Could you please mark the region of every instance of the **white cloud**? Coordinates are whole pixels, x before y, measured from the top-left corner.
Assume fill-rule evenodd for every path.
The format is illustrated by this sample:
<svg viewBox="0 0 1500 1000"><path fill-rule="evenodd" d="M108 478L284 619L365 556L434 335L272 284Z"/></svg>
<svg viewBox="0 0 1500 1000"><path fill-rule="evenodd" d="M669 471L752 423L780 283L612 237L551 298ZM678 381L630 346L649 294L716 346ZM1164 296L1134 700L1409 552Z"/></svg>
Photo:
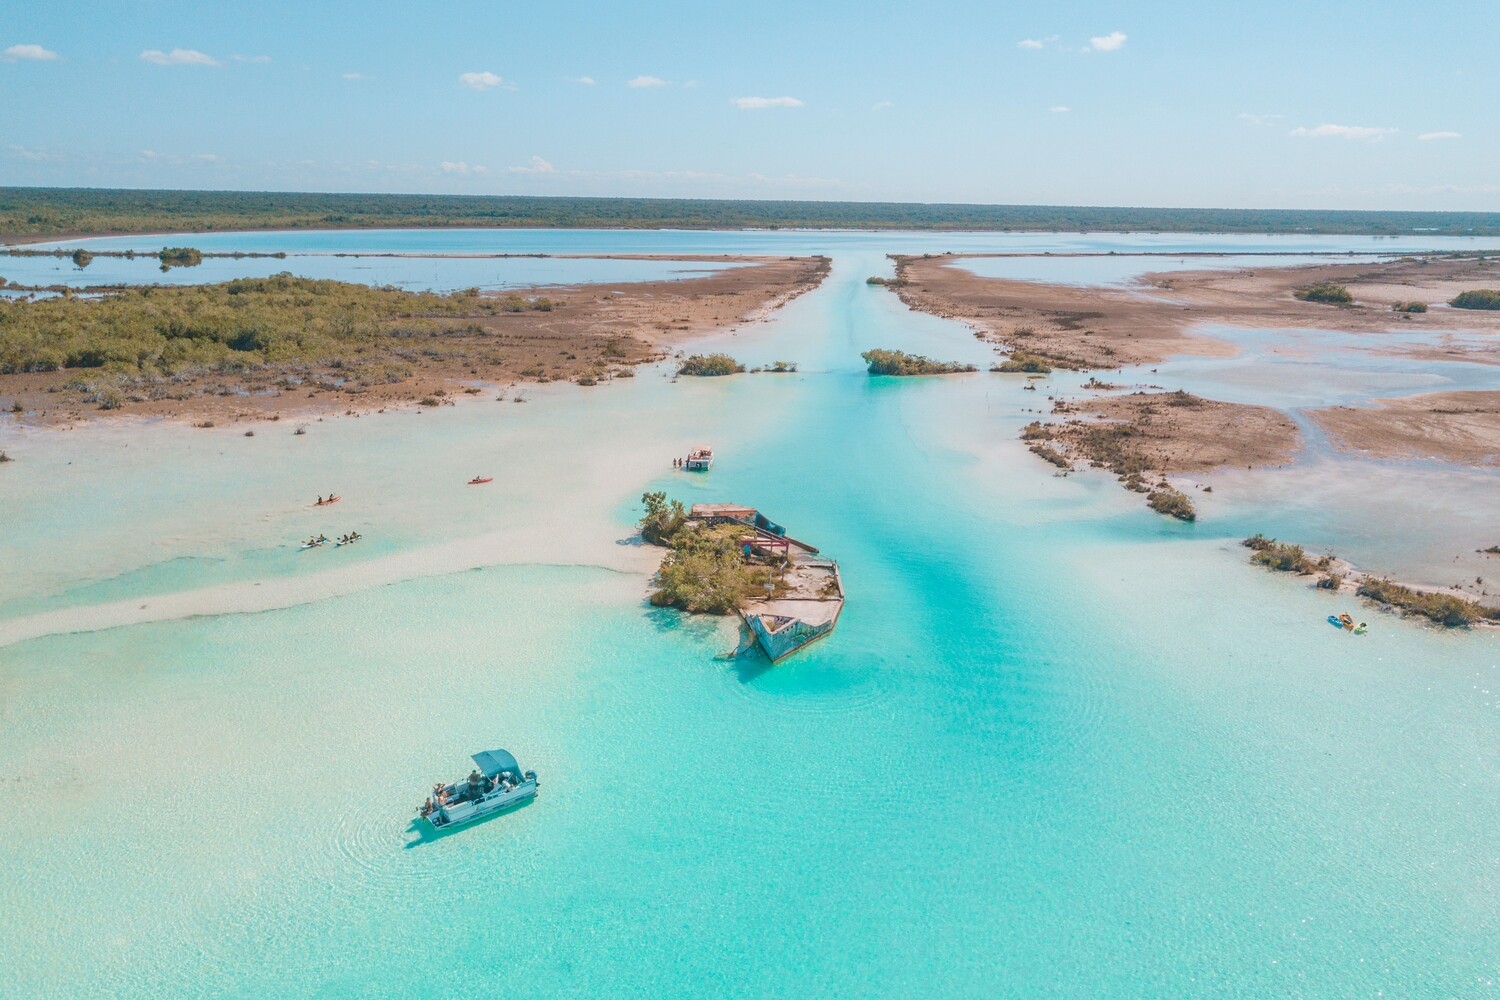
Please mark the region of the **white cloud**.
<svg viewBox="0 0 1500 1000"><path fill-rule="evenodd" d="M1450 131L1433 131L1419 134L1418 139L1422 141L1446 140L1462 138L1461 133Z"/></svg>
<svg viewBox="0 0 1500 1000"><path fill-rule="evenodd" d="M37 44L14 44L0 52L0 59L7 61L51 61L59 59L58 54Z"/></svg>
<svg viewBox="0 0 1500 1000"><path fill-rule="evenodd" d="M464 175L487 173L487 168L482 165L472 165L462 161L443 161L440 165L440 169L445 173ZM372 166L378 166L375 161L370 161Z"/></svg>
<svg viewBox="0 0 1500 1000"><path fill-rule="evenodd" d="M62 154L54 151L42 149L35 149L16 144L10 144L8 148L12 157L33 162L45 162L62 160Z"/></svg>
<svg viewBox="0 0 1500 1000"><path fill-rule="evenodd" d="M1042 40L1036 39L1024 39L1017 43L1018 48L1033 50L1038 50L1044 48L1045 44Z"/></svg>
<svg viewBox="0 0 1500 1000"><path fill-rule="evenodd" d="M1398 129L1382 127L1350 126L1334 124L1323 124L1313 128L1299 127L1292 130L1289 135L1299 137L1323 138L1332 137L1356 140L1380 139L1396 133Z"/></svg>
<svg viewBox="0 0 1500 1000"><path fill-rule="evenodd" d="M1050 106L1048 110L1052 113L1068 113L1071 109L1067 106L1060 105Z"/></svg>
<svg viewBox="0 0 1500 1000"><path fill-rule="evenodd" d="M810 176L788 175L773 176L757 173L738 175L689 170L671 171L626 170L620 171L574 170L565 171L567 176L581 179L629 184L638 188L644 184L661 191L680 191L683 185L705 186L714 191L727 194L748 187L780 189L831 188L842 187L845 182L839 179Z"/></svg>
<svg viewBox="0 0 1500 1000"><path fill-rule="evenodd" d="M1127 35L1119 31L1114 31L1107 35L1101 36L1094 36L1090 38L1089 50L1107 52L1119 50L1127 40Z"/></svg>
<svg viewBox="0 0 1500 1000"><path fill-rule="evenodd" d="M872 110L877 111L886 110L895 107L895 102L888 100L877 101L872 107Z"/></svg>
<svg viewBox="0 0 1500 1000"><path fill-rule="evenodd" d="M195 50L188 50L179 48L166 52L159 50L146 50L140 53L139 58L149 63L162 66L184 65L205 66L220 66L219 62L205 53Z"/></svg>
<svg viewBox="0 0 1500 1000"><path fill-rule="evenodd" d="M270 55L250 55L236 54L232 56L234 61L242 63L255 64L266 64L272 61Z"/></svg>
<svg viewBox="0 0 1500 1000"><path fill-rule="evenodd" d="M476 91L482 91L505 85L506 81L501 77L488 71L480 72L466 72L459 76L460 83Z"/></svg>
<svg viewBox="0 0 1500 1000"><path fill-rule="evenodd" d="M514 166L507 168L507 172L513 174L528 174L532 175L547 174L552 174L557 172L555 168L551 163L539 156L531 156L526 166Z"/></svg>
<svg viewBox="0 0 1500 1000"><path fill-rule="evenodd" d="M1274 124L1284 116L1277 114L1266 114L1242 113L1238 115L1239 120L1245 121L1256 126L1270 126Z"/></svg>
<svg viewBox="0 0 1500 1000"><path fill-rule="evenodd" d="M592 86L596 85L596 80L590 76L585 75L583 76L564 78L569 82L583 85Z"/></svg>
<svg viewBox="0 0 1500 1000"><path fill-rule="evenodd" d="M346 72L341 75L342 79L353 81L365 81L373 78L360 72Z"/></svg>
<svg viewBox="0 0 1500 1000"><path fill-rule="evenodd" d="M1422 187L1400 184L1388 184L1381 189L1381 193L1392 194L1438 195L1449 195L1500 194L1500 184L1473 184L1465 185L1441 184Z"/></svg>
<svg viewBox="0 0 1500 1000"><path fill-rule="evenodd" d="M785 96L776 98L758 97L744 97L732 98L730 103L741 109L748 110L781 107L795 108L804 106L804 102L794 97Z"/></svg>
<svg viewBox="0 0 1500 1000"><path fill-rule="evenodd" d="M667 81L653 76L645 75L639 75L627 82L627 86L634 89L661 87L667 85Z"/></svg>

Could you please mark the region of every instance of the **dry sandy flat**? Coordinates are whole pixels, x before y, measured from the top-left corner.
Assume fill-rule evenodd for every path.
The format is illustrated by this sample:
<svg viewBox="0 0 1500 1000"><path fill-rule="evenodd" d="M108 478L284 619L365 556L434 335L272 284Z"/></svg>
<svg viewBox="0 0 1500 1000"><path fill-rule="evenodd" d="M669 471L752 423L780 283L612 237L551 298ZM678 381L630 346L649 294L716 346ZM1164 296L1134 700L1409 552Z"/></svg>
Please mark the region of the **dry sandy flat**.
<svg viewBox="0 0 1500 1000"><path fill-rule="evenodd" d="M254 370L237 375L210 374L170 386L172 397L130 401L118 410L101 411L65 385L97 373L88 369L0 376L0 397L6 408L19 401L27 423L66 423L114 414L215 422L363 411L422 400L437 404L456 393L482 391L475 386L627 377L635 365L660 360L669 348L737 324L756 321L821 282L829 267L827 258L714 258L750 262L742 266L679 280L506 290L496 296L546 297L556 304L551 311L504 312L438 320L447 329L415 350L388 359L411 372L399 382L363 385L340 384L341 371L308 363L293 373L282 368ZM303 384L291 389L285 380L292 373Z"/></svg>
<svg viewBox="0 0 1500 1000"><path fill-rule="evenodd" d="M1296 267L1265 267L1228 271L1187 271L1145 275L1136 288L1082 287L978 276L958 265L963 258L987 255L942 255L897 258L897 276L908 283L896 291L913 308L965 321L1010 350L1042 355L1063 366L1085 369L1157 362L1178 354L1231 355L1233 346L1190 332L1196 324L1219 323L1253 327L1310 327L1371 334L1374 347L1381 331L1422 329L1500 333L1500 313L1453 309L1442 304L1464 289L1500 286L1500 261L1465 258L1406 258L1384 263L1325 263ZM1296 290L1327 280L1346 285L1356 300L1350 307L1304 302L1294 297ZM1421 301L1433 307L1426 314L1395 313L1390 306L1397 301Z"/></svg>
<svg viewBox="0 0 1500 1000"><path fill-rule="evenodd" d="M1064 425L1051 425L1052 440L1065 455L1113 467L1123 458L1138 459L1149 472L1165 475L1205 472L1228 465L1251 467L1278 465L1291 461L1302 444L1296 425L1279 411L1271 408L1210 400L1179 392L1139 392L1056 405L1055 413L1069 417Z"/></svg>
<svg viewBox="0 0 1500 1000"><path fill-rule="evenodd" d="M1468 465L1500 466L1500 391L1468 391L1424 394L1388 400L1376 400L1376 408L1336 407L1312 411L1310 415L1340 448L1384 458L1428 458Z"/></svg>

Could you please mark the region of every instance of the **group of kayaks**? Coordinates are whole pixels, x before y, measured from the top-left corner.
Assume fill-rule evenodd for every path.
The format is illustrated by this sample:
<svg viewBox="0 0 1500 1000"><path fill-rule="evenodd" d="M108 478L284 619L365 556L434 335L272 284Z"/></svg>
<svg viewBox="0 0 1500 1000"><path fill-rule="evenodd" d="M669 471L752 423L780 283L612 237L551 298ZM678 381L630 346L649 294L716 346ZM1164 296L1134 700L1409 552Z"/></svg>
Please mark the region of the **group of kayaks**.
<svg viewBox="0 0 1500 1000"><path fill-rule="evenodd" d="M336 547L351 544L362 539L362 535L357 532L352 532L334 541L321 534L301 543L300 548L304 550L332 544ZM329 493L326 498L322 495L317 496L314 507L322 507L337 503L343 499L342 495ZM477 475L468 481L467 485L481 485L493 482L493 477Z"/></svg>
<svg viewBox="0 0 1500 1000"><path fill-rule="evenodd" d="M330 540L325 535L320 535L300 544L300 548L305 550L331 544L335 547L341 547L362 540L363 536L357 532L352 532L335 540Z"/></svg>
<svg viewBox="0 0 1500 1000"><path fill-rule="evenodd" d="M1363 622L1356 623L1352 616L1347 613L1341 613L1337 615L1329 615L1327 619L1328 623L1343 630L1358 635L1364 635L1368 630L1368 624Z"/></svg>

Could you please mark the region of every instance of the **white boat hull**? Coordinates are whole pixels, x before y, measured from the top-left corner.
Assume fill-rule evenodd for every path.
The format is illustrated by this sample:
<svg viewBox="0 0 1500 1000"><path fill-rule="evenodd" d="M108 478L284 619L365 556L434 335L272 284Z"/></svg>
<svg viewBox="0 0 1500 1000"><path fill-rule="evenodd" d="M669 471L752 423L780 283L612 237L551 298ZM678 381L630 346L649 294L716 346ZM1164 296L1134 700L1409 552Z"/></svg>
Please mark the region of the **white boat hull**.
<svg viewBox="0 0 1500 1000"><path fill-rule="evenodd" d="M429 823L436 829L442 830L463 825L492 814L512 808L532 799L537 794L538 782L534 777L508 790L497 790L486 795L476 802L465 801L448 805L435 810L426 817Z"/></svg>

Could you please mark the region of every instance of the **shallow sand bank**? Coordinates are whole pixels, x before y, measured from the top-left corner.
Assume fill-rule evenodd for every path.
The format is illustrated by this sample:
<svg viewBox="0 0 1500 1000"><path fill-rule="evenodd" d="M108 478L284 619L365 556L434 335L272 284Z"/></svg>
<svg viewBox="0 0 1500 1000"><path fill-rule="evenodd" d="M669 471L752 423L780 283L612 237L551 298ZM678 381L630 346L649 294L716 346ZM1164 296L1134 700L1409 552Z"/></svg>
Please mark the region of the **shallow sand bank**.
<svg viewBox="0 0 1500 1000"><path fill-rule="evenodd" d="M1258 466L1279 465L1291 460L1302 445L1301 436L1294 422L1274 408L1209 400L1179 392L1140 392L1056 404L1053 413L1068 417L1062 425L1044 424L1052 429L1052 438L1068 456L1108 466L1116 455L1141 464L1148 471L1165 475L1206 472L1228 465Z"/></svg>
<svg viewBox="0 0 1500 1000"><path fill-rule="evenodd" d="M1419 394L1395 399L1378 399L1374 408L1336 407L1311 411L1311 417L1341 448L1383 458L1425 458L1468 465L1500 466L1500 390Z"/></svg>

